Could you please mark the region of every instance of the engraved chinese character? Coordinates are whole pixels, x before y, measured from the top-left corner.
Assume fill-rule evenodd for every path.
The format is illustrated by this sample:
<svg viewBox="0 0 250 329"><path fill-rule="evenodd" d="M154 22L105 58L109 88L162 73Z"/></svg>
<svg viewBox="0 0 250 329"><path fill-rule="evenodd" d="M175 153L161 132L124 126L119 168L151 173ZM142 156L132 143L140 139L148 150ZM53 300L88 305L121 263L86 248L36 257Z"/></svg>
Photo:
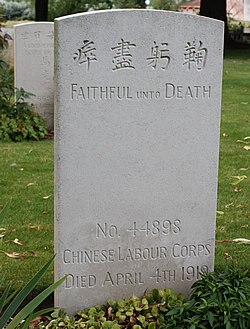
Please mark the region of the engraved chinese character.
<svg viewBox="0 0 250 329"><path fill-rule="evenodd" d="M154 41L154 45L151 48L151 52L150 57L147 58L148 61L151 61L147 64L150 65L152 64L153 69L156 69L158 61L160 60L164 60L165 61L165 65L161 67L164 70L166 70L170 62L171 57L170 56L168 48L168 43L161 43L159 47L159 45L157 45L156 41Z"/></svg>
<svg viewBox="0 0 250 329"><path fill-rule="evenodd" d="M44 69L42 73L42 76L44 80L47 80L44 82L51 80L50 75L50 74L49 70L45 69Z"/></svg>
<svg viewBox="0 0 250 329"><path fill-rule="evenodd" d="M22 38L23 39L28 39L29 32L27 31L25 31L21 34Z"/></svg>
<svg viewBox="0 0 250 329"><path fill-rule="evenodd" d="M89 70L91 60L92 61L97 61L96 56L94 52L96 49L94 46L94 42L89 40L84 40L83 42L83 46L76 51L73 56L73 60L77 62L79 64L86 64L87 66L87 70Z"/></svg>
<svg viewBox="0 0 250 329"><path fill-rule="evenodd" d="M51 65L50 64L50 62L48 56L43 56L42 59L42 65L47 66Z"/></svg>
<svg viewBox="0 0 250 329"><path fill-rule="evenodd" d="M206 63L207 53L207 48L202 48L203 43L200 40L198 43L194 40L192 43L188 41L185 47L184 57L184 61L183 65L187 65L188 70L190 70L191 66L194 65L196 66L197 70L201 70L205 67Z"/></svg>
<svg viewBox="0 0 250 329"><path fill-rule="evenodd" d="M51 41L54 37L54 31L50 31L47 33L47 36Z"/></svg>
<svg viewBox="0 0 250 329"><path fill-rule="evenodd" d="M35 39L40 39L40 37L41 31L38 31L34 32Z"/></svg>
<svg viewBox="0 0 250 329"><path fill-rule="evenodd" d="M116 70L124 68L128 68L135 69L135 68L132 64L132 55L130 52L130 48L132 47L136 47L136 45L129 42L130 41L124 41L122 38L121 41L114 47L110 49L117 51L112 62L114 63L113 71Z"/></svg>

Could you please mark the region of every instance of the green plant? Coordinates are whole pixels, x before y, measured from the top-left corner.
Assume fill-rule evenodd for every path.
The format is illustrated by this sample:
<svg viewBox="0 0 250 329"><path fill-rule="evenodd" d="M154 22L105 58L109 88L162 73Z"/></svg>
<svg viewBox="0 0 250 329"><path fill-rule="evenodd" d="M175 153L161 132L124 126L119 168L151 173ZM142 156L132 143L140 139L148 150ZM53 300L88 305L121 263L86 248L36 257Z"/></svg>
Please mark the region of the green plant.
<svg viewBox="0 0 250 329"><path fill-rule="evenodd" d="M26 17L29 19L34 19L35 14L33 9L29 8L30 6L30 1L9 1L1 0L2 6L3 4L4 13L6 16L8 20L15 20Z"/></svg>
<svg viewBox="0 0 250 329"><path fill-rule="evenodd" d="M0 2L0 51L1 51L6 48L8 48L8 41L6 37L2 31L1 27L1 23L5 23L6 21L4 17L3 16L3 11L4 13L3 6ZM2 57L1 55L0 57Z"/></svg>
<svg viewBox="0 0 250 329"><path fill-rule="evenodd" d="M129 328L140 329L144 328L153 329L158 328L164 321L164 313L182 303L183 295L179 294L175 295L172 289L167 288L166 290L153 289L149 294L146 294L141 298L134 296L117 301L109 300L107 305L98 305L91 308L87 308L82 311L78 311L76 317L69 317L64 310L60 311L59 315L55 312L51 315L49 324L40 323L40 328L52 329L61 328L79 328L92 329L96 328L111 329Z"/></svg>
<svg viewBox="0 0 250 329"><path fill-rule="evenodd" d="M227 266L224 272L216 276L215 273L210 273L202 276L202 280L197 281L192 287L194 288L191 298L182 304L166 313L165 318L166 324L162 325L160 329L186 329L184 328L192 329L199 328L203 329L212 328L221 328L230 329L236 328L245 329L250 327L250 280L246 275L247 271L242 272L234 268L228 268Z"/></svg>
<svg viewBox="0 0 250 329"><path fill-rule="evenodd" d="M4 327L8 321L11 321L5 329L15 329L22 321L22 324L18 327L21 329L26 329L31 321L38 316L50 312L55 308L51 308L40 311L33 314L34 309L41 304L42 301L48 296L66 279L67 275L62 278L53 284L42 292L27 305L12 319L11 317L23 301L41 278L45 273L55 258L55 254L24 287L13 300L3 313L0 319L0 328ZM0 298L0 314L4 306L15 294L15 292L7 299L8 294L11 286L11 281ZM0 215L0 225L1 225L9 209L10 205L10 200L1 212ZM0 280L0 284L1 286L4 280Z"/></svg>
<svg viewBox="0 0 250 329"><path fill-rule="evenodd" d="M31 105L25 100L34 94L27 92L22 88L18 89L13 86L14 75L13 68L9 68L8 64L2 60L0 60L0 114L0 140L8 141L10 140L17 141L21 141L27 138L31 139L32 138L37 140L42 139L48 134L47 130L44 124L44 119L34 111Z"/></svg>

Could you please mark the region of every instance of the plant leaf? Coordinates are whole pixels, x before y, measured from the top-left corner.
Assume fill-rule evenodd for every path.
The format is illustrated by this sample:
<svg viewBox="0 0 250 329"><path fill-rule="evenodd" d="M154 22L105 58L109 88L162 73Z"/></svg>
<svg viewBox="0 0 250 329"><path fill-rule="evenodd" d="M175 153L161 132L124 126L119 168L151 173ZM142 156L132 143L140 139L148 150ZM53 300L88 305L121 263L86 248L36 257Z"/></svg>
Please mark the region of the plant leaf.
<svg viewBox="0 0 250 329"><path fill-rule="evenodd" d="M47 195L49 196L44 196L43 199L47 199L50 198L51 195Z"/></svg>
<svg viewBox="0 0 250 329"><path fill-rule="evenodd" d="M229 208L230 206L234 206L234 202L231 203L225 206L225 208Z"/></svg>
<svg viewBox="0 0 250 329"><path fill-rule="evenodd" d="M20 241L16 238L17 239L4 241L4 243L13 242L19 245L24 245L26 244Z"/></svg>
<svg viewBox="0 0 250 329"><path fill-rule="evenodd" d="M213 327L214 316L212 312L210 311L208 311L208 320L210 324L211 327Z"/></svg>
<svg viewBox="0 0 250 329"><path fill-rule="evenodd" d="M2 222L7 214L7 211L8 213L10 207L11 199L10 199L0 213L0 227L2 224Z"/></svg>
<svg viewBox="0 0 250 329"><path fill-rule="evenodd" d="M236 242L237 242L245 244L250 244L250 240L243 238L238 238L231 241Z"/></svg>
<svg viewBox="0 0 250 329"><path fill-rule="evenodd" d="M51 307L53 308L49 308L41 310L33 314L31 321L29 324L31 326L32 324L33 326L36 319L39 320L37 319L42 318L42 315L47 313L51 313L53 311L57 309L60 309L60 307Z"/></svg>
<svg viewBox="0 0 250 329"><path fill-rule="evenodd" d="M39 231L39 226L29 226L30 229L38 229Z"/></svg>
<svg viewBox="0 0 250 329"><path fill-rule="evenodd" d="M53 255L53 256L38 272L25 286L19 293L8 307L0 319L0 329L1 327L2 329L9 319L13 314L18 307L38 282L45 273L53 261L55 257L55 255ZM16 324L17 326L18 324L22 319Z"/></svg>
<svg viewBox="0 0 250 329"><path fill-rule="evenodd" d="M232 260L232 256L227 253L224 254L228 257L224 259L228 260Z"/></svg>
<svg viewBox="0 0 250 329"><path fill-rule="evenodd" d="M26 251L23 253L24 255L29 252L30 253L31 253L37 257L37 254L34 252L29 250L27 251Z"/></svg>
<svg viewBox="0 0 250 329"><path fill-rule="evenodd" d="M28 183L27 186L38 185L35 183Z"/></svg>
<svg viewBox="0 0 250 329"><path fill-rule="evenodd" d="M224 212L222 211L216 211L216 213L220 215L224 215Z"/></svg>
<svg viewBox="0 0 250 329"><path fill-rule="evenodd" d="M236 185L240 183L242 181L248 177L244 175L242 176L233 176L231 177L236 178L239 180L237 181L229 184L234 185Z"/></svg>
<svg viewBox="0 0 250 329"><path fill-rule="evenodd" d="M3 307L5 304L6 299L8 295L9 290L11 286L11 282L10 282L2 295L0 301L0 312L1 312Z"/></svg>
<svg viewBox="0 0 250 329"><path fill-rule="evenodd" d="M45 299L67 278L68 274L56 282L46 289L36 297L27 305L16 315L12 321L7 327L6 329L15 329L16 326L25 318Z"/></svg>
<svg viewBox="0 0 250 329"><path fill-rule="evenodd" d="M17 258L26 257L25 254L22 254L14 252L6 252L2 250L0 250L2 252L6 255L11 258Z"/></svg>
<svg viewBox="0 0 250 329"><path fill-rule="evenodd" d="M21 329L27 329L32 319L33 315L33 313L31 313L28 317L25 322L24 322L18 327Z"/></svg>
<svg viewBox="0 0 250 329"><path fill-rule="evenodd" d="M6 299L5 304L5 305L16 295L18 291L20 291L21 288L18 288Z"/></svg>

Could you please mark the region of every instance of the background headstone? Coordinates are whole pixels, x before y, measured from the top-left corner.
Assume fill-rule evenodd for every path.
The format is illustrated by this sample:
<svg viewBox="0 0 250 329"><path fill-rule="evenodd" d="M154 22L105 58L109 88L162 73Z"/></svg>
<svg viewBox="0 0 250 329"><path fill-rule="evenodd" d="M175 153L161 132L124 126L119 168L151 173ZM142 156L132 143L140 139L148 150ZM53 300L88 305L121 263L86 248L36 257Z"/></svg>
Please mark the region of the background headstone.
<svg viewBox="0 0 250 329"><path fill-rule="evenodd" d="M200 271L213 271L220 116L223 48L223 23L212 19L178 13L149 10L115 10L67 16L55 20L55 79L56 106L55 125L56 133L55 156L55 251L57 255L55 269L55 280L70 272L66 282L60 286L56 294L56 304L66 308L71 316L78 309L104 303L110 298L116 300L133 295L142 296L146 289L171 287L177 292L189 294L191 285L200 277Z"/></svg>
<svg viewBox="0 0 250 329"><path fill-rule="evenodd" d="M54 82L53 78L54 74L54 23L46 22L40 23L29 23L17 25L14 27L15 61L15 86L35 94L27 101L34 104L35 112L39 113L42 117L49 119L46 123L49 129L54 129Z"/></svg>

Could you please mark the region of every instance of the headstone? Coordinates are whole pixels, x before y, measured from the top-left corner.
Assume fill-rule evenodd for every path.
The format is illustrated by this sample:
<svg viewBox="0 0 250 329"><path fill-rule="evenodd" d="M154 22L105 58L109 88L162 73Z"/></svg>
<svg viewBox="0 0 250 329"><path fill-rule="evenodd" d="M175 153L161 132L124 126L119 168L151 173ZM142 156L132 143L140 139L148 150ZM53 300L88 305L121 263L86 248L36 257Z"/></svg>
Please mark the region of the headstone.
<svg viewBox="0 0 250 329"><path fill-rule="evenodd" d="M48 22L43 22L39 23L29 23L17 25L14 27L15 59L15 87L23 89L34 94L28 101L34 104L35 112L39 113L42 117L49 119L46 123L49 129L54 129L54 82L53 78L54 74L54 23Z"/></svg>
<svg viewBox="0 0 250 329"><path fill-rule="evenodd" d="M57 289L55 304L67 309L70 316L80 309L104 303L109 299L117 300L133 295L142 296L146 289L169 287L188 296L192 283L201 278L200 271L213 271L220 116L223 48L223 22L208 18L171 12L148 10L113 10L72 15L55 20L56 135L55 156L55 248L57 255L55 269L55 280L70 272L67 280Z"/></svg>

